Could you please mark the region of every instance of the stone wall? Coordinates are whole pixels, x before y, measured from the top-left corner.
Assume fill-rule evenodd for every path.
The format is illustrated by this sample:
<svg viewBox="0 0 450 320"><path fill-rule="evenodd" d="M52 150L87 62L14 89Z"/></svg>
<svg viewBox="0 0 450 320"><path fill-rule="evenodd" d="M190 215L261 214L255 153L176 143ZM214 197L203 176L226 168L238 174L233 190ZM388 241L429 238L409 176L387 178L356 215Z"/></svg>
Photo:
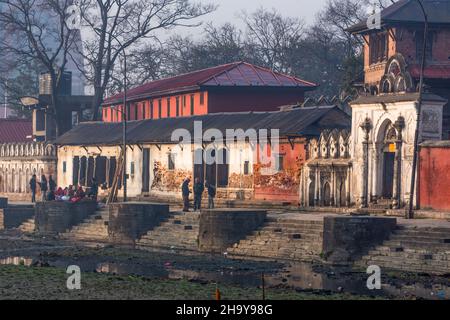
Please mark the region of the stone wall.
<svg viewBox="0 0 450 320"><path fill-rule="evenodd" d="M82 222L86 218L91 215L94 214L97 208L97 203L94 201L87 200L75 203L54 201L50 202L37 202L35 208L35 215L36 231L42 233L61 233Z"/></svg>
<svg viewBox="0 0 450 320"><path fill-rule="evenodd" d="M114 243L127 244L135 244L135 241L145 234L150 230L159 225L161 221L169 215L169 204L164 204L137 202L135 203L129 202L127 203L114 203L109 206L109 221L108 228L109 240Z"/></svg>
<svg viewBox="0 0 450 320"><path fill-rule="evenodd" d="M450 154L450 141L441 141L437 142L429 141L422 144L420 150L419 173L419 203L421 209L430 209L450 212L450 164L449 160Z"/></svg>
<svg viewBox="0 0 450 320"><path fill-rule="evenodd" d="M17 206L19 207L0 208L0 230L5 229L17 228L24 222L29 219L33 217L34 213L34 208L30 207L23 207Z"/></svg>
<svg viewBox="0 0 450 320"><path fill-rule="evenodd" d="M367 253L368 249L381 243L388 238L396 226L396 218L374 217L350 217L346 216L340 217L330 216L324 218L323 251L324 258L328 261L334 263L346 263L358 258Z"/></svg>
<svg viewBox="0 0 450 320"><path fill-rule="evenodd" d="M222 252L235 243L244 238L253 231L259 228L264 223L267 213L266 211L258 210L234 209L216 209L212 210L201 210L199 229L199 250L207 252Z"/></svg>

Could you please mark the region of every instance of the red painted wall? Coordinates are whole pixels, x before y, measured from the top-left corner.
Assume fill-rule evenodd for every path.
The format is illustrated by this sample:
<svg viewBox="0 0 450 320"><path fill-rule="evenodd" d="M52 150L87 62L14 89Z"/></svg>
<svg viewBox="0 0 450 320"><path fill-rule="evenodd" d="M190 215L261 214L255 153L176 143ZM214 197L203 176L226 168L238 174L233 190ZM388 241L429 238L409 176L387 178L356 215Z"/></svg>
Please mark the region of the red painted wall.
<svg viewBox="0 0 450 320"><path fill-rule="evenodd" d="M198 91L181 95L165 96L155 99L139 101L130 103L130 111L128 120L156 119L177 116L177 97L179 100L179 111L178 116L191 116L191 97L193 97L193 115L202 115L208 113L208 92L204 91ZM110 122L121 121L121 116L117 114L116 110L121 108L121 105L103 107L102 119L106 122ZM161 108L159 107L159 103L161 103ZM202 93L203 95L203 99L201 99Z"/></svg>
<svg viewBox="0 0 450 320"><path fill-rule="evenodd" d="M304 93L297 88L279 88L275 89L267 88L222 88L216 90L192 92L180 95L164 96L160 98L150 100L149 99L130 103L130 111L129 120L156 119L168 117L168 98L170 101L170 117L175 117L177 113L176 104L177 98L179 98L180 104L179 116L202 115L210 113L250 111L277 111L279 106L293 104L304 101ZM121 116L117 114L117 108L121 106L104 106L102 115L103 121L110 122L121 121ZM191 113L191 95L194 100L193 114ZM161 100L161 116L159 113L159 100Z"/></svg>
<svg viewBox="0 0 450 320"><path fill-rule="evenodd" d="M292 206L298 204L299 200L299 186L301 169L305 162L306 156L306 142L305 138L300 140L296 140L293 149L289 142L285 141L281 141L279 147L279 154L283 156L283 170L275 175L266 176L259 174L259 165L256 165L254 169L254 180L255 178L254 195L255 199L260 200L283 202L291 202Z"/></svg>
<svg viewBox="0 0 450 320"><path fill-rule="evenodd" d="M450 145L446 147L421 147L419 168L420 172L419 189L419 203L421 208L424 209L429 208L437 210L450 211Z"/></svg>

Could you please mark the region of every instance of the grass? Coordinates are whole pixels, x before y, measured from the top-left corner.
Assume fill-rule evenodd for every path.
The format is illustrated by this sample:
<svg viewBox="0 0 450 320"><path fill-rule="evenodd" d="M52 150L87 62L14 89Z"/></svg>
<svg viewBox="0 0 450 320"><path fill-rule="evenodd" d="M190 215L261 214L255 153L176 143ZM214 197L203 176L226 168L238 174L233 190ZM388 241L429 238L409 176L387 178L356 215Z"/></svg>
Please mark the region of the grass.
<svg viewBox="0 0 450 320"><path fill-rule="evenodd" d="M201 283L182 280L154 279L137 276L121 276L87 272L81 274L81 290L67 290L66 283L68 275L64 269L51 267L31 267L3 265L0 269L0 299L50 300L57 299L116 299L120 300L133 299L158 300L213 300L217 284L211 283ZM268 288L265 293L268 300L316 300L333 299L338 300L371 299L370 297L351 295L346 293L338 294L330 294L322 292L300 292L285 288ZM223 300L237 300L260 299L262 295L261 288L246 288L238 286L219 285Z"/></svg>

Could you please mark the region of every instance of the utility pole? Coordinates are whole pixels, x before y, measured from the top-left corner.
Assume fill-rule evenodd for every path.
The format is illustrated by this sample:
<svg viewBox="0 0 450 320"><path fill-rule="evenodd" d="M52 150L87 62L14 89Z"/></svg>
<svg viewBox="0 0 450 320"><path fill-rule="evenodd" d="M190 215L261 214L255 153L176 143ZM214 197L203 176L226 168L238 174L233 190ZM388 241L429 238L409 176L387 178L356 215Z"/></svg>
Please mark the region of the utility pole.
<svg viewBox="0 0 450 320"><path fill-rule="evenodd" d="M420 72L419 91L419 95L417 103L416 112L416 127L414 139L414 147L412 169L411 181L410 194L409 205L406 217L408 219L414 219L414 200L415 184L417 167L418 157L419 132L420 128L420 123L423 95L424 71L426 60L426 52L428 36L428 17L422 2L421 0L416 0L421 8L424 18L424 27L423 44L421 66Z"/></svg>
<svg viewBox="0 0 450 320"><path fill-rule="evenodd" d="M126 55L125 48L115 35L111 34L112 37L117 41L119 45L122 49L122 53L124 61L124 77L123 82L124 92L123 96L122 117L122 121L123 135L122 139L123 161L122 176L123 184L122 182L123 188L123 202L127 202L127 143L127 68Z"/></svg>

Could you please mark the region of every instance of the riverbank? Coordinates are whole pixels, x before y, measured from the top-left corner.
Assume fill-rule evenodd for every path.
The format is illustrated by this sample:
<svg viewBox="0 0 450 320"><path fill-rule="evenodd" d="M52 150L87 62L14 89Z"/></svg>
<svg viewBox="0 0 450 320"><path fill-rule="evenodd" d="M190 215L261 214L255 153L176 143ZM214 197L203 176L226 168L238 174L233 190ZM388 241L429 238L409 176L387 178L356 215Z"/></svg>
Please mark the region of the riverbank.
<svg viewBox="0 0 450 320"><path fill-rule="evenodd" d="M19 299L30 300L41 299L48 300L80 299L145 300L213 300L216 288L216 283L202 283L185 279L178 280L149 278L132 275L121 276L89 272L83 272L81 280L82 286L80 290L67 290L66 285L66 280L68 276L63 268L47 267L7 266L2 265L0 269L0 299ZM268 300L325 300L371 299L368 297L353 295L347 293L339 294L320 292L300 292L287 288L268 288L265 293ZM218 285L223 300L235 300L262 299L262 289L258 288L242 287L234 285Z"/></svg>

